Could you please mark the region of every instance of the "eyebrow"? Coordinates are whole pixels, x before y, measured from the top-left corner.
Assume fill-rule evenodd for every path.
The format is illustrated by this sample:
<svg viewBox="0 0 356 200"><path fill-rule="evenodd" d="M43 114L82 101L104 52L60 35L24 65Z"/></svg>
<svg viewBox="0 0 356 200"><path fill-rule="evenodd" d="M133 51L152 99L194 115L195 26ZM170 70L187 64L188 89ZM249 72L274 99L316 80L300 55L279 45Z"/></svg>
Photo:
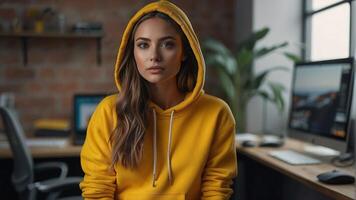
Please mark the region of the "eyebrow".
<svg viewBox="0 0 356 200"><path fill-rule="evenodd" d="M161 41L169 39L175 40L177 39L172 36L166 36L159 39L159 41ZM148 38L140 37L135 40L136 41L141 40L148 41L152 41Z"/></svg>

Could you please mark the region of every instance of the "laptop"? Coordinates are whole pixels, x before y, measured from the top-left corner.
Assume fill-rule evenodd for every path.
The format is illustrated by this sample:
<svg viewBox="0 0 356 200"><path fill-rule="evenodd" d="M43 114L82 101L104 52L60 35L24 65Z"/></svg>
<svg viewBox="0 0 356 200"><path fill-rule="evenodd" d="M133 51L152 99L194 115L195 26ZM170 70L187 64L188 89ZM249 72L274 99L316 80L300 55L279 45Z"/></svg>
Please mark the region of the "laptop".
<svg viewBox="0 0 356 200"><path fill-rule="evenodd" d="M73 138L73 143L76 145L81 145L84 143L88 124L91 117L97 106L101 101L101 100L108 95L104 94L76 94L74 95L73 104L73 123L72 127L74 135Z"/></svg>

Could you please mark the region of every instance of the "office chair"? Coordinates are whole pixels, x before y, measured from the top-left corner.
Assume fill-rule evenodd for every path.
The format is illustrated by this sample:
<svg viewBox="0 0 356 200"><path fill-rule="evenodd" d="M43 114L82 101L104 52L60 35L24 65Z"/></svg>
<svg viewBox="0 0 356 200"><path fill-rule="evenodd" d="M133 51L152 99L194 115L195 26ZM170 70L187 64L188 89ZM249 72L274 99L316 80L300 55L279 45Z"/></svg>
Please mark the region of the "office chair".
<svg viewBox="0 0 356 200"><path fill-rule="evenodd" d="M38 192L45 194L47 200L53 200L58 199L62 191L71 188L79 187L79 183L82 179L82 177L67 177L68 168L66 164L62 162L47 162L34 165L31 153L25 142L25 138L23 129L15 113L12 109L4 107L0 107L0 115L3 120L3 124L5 129L5 133L8 139L12 153L14 166L11 179L13 185L18 194L20 200L38 200ZM60 174L58 177L36 182L34 178L34 174L51 170L60 170ZM64 199L83 199L79 197L68 197Z"/></svg>

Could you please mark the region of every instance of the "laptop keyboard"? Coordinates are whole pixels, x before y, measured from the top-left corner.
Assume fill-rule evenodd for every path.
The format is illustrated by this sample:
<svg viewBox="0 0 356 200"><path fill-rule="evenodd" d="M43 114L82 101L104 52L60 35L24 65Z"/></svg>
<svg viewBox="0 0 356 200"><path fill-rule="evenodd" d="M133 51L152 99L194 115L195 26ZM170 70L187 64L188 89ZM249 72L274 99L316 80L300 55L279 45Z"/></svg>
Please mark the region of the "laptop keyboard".
<svg viewBox="0 0 356 200"><path fill-rule="evenodd" d="M269 155L275 158L285 162L292 165L300 165L313 164L317 164L321 163L321 161L317 159L311 157L291 150L276 150L278 151L273 151L269 152Z"/></svg>

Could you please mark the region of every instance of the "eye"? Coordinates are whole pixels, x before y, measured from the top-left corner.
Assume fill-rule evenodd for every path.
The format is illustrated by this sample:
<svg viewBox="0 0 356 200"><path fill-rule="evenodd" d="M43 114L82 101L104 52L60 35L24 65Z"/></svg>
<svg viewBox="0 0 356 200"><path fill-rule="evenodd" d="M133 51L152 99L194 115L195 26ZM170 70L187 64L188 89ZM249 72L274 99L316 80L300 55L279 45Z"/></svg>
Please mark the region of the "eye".
<svg viewBox="0 0 356 200"><path fill-rule="evenodd" d="M148 43L144 42L139 42L137 45L137 47L141 49L145 49L149 47Z"/></svg>
<svg viewBox="0 0 356 200"><path fill-rule="evenodd" d="M175 43L172 41L166 41L162 43L161 46L168 49L171 49L175 47Z"/></svg>

